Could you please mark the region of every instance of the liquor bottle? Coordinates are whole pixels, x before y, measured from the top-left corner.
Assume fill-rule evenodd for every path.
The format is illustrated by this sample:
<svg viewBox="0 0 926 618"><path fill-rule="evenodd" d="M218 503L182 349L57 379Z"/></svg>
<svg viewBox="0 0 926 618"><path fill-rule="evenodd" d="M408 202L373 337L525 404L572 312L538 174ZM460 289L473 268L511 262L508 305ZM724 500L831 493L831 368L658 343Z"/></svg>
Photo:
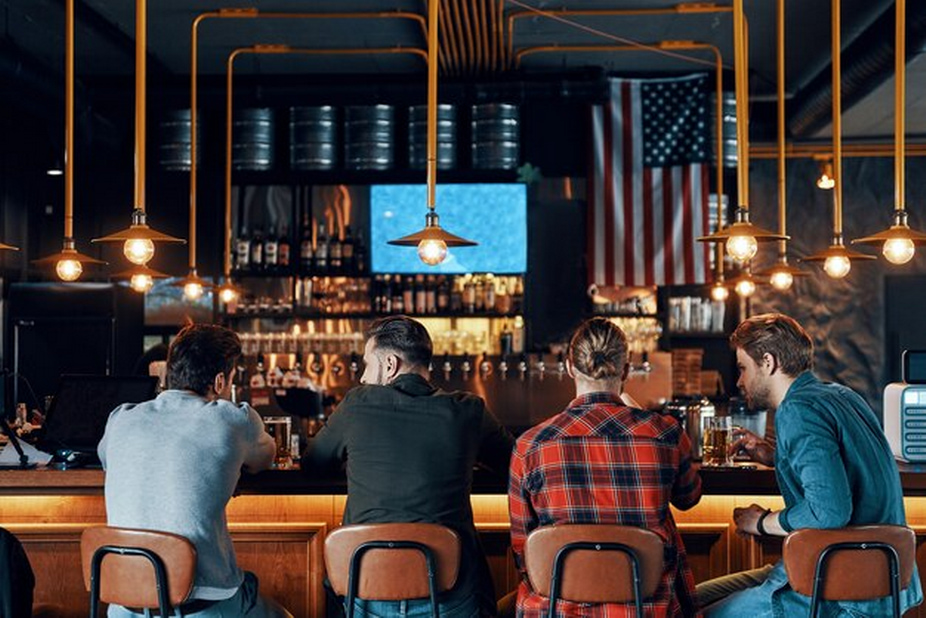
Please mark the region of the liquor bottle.
<svg viewBox="0 0 926 618"><path fill-rule="evenodd" d="M340 271L343 265L342 257L343 259L342 245L338 231L333 228L329 244L329 266L332 271Z"/></svg>
<svg viewBox="0 0 926 618"><path fill-rule="evenodd" d="M519 276L514 278L514 285L511 292L511 297L512 310L515 314L519 314L523 312L524 290L522 277Z"/></svg>
<svg viewBox="0 0 926 618"><path fill-rule="evenodd" d="M495 300L495 309L499 314L506 315L511 312L511 297L508 293L507 278L501 278Z"/></svg>
<svg viewBox="0 0 926 618"><path fill-rule="evenodd" d="M428 275L426 282L426 300L425 305L427 314L437 314L437 286L436 277L433 275Z"/></svg>
<svg viewBox="0 0 926 618"><path fill-rule="evenodd" d="M436 311L440 314L448 313L450 306L450 282L446 276L440 276L438 282L436 304L437 306Z"/></svg>
<svg viewBox="0 0 926 618"><path fill-rule="evenodd" d="M513 352L513 335L506 320L499 338L500 349L500 353L502 356L509 355Z"/></svg>
<svg viewBox="0 0 926 618"><path fill-rule="evenodd" d="M247 270L250 266L250 253L251 255L250 240L246 228L242 228L241 234L236 240L235 248L236 262L236 268L239 270Z"/></svg>
<svg viewBox="0 0 926 618"><path fill-rule="evenodd" d="M450 312L454 314L462 313L463 309L463 283L462 279L454 278L450 290Z"/></svg>
<svg viewBox="0 0 926 618"><path fill-rule="evenodd" d="M284 224L282 227L282 232L278 241L277 258L278 265L281 270L288 270L291 264L291 247L292 247L289 235L288 225Z"/></svg>
<svg viewBox="0 0 926 618"><path fill-rule="evenodd" d="M250 263L252 270L261 270L264 266L264 246L262 229L258 227L255 232L250 244L251 252Z"/></svg>
<svg viewBox="0 0 926 618"><path fill-rule="evenodd" d="M358 232L354 239L353 246L354 244L353 250L354 268L358 274L363 274L366 270L366 262L367 256L360 232Z"/></svg>
<svg viewBox="0 0 926 618"><path fill-rule="evenodd" d="M400 275L396 275L393 282L392 295L392 302L391 313L404 313L405 310L402 279Z"/></svg>
<svg viewBox="0 0 926 618"><path fill-rule="evenodd" d="M425 286L425 277L421 273L415 276L414 299L415 313L422 315L427 314L427 294Z"/></svg>
<svg viewBox="0 0 926 618"><path fill-rule="evenodd" d="M488 313L495 311L496 297L495 277L491 274L486 275L484 303L484 311Z"/></svg>
<svg viewBox="0 0 926 618"><path fill-rule="evenodd" d="M485 283L484 278L480 276L481 277L475 278L475 313L482 313L486 310L485 295Z"/></svg>
<svg viewBox="0 0 926 618"><path fill-rule="evenodd" d="M463 311L467 314L474 314L476 310L476 286L472 277L467 277L464 283L463 290Z"/></svg>
<svg viewBox="0 0 926 618"><path fill-rule="evenodd" d="M324 272L329 268L329 241L324 222L318 226L318 233L314 256L315 258L315 267L317 271Z"/></svg>
<svg viewBox="0 0 926 618"><path fill-rule="evenodd" d="M356 270L354 240L352 233L351 226L347 225L345 229L345 236L342 242L342 265L345 270L351 272Z"/></svg>
<svg viewBox="0 0 926 618"><path fill-rule="evenodd" d="M265 268L269 270L276 270L278 263L278 240L274 228L270 226L268 234L264 242L264 248L263 255Z"/></svg>
<svg viewBox="0 0 926 618"><path fill-rule="evenodd" d="M384 277L384 286L382 290L381 303L381 313L388 314L392 314L393 304L393 292L391 276L387 274Z"/></svg>
<svg viewBox="0 0 926 618"><path fill-rule="evenodd" d="M313 244L312 223L307 210L303 213L302 228L302 233L300 243L300 265L303 270L308 271L312 269L314 265L314 253Z"/></svg>
<svg viewBox="0 0 926 618"><path fill-rule="evenodd" d="M412 277L406 276L404 280L404 284L402 288L403 307L402 312L411 313L415 313L415 298L414 281Z"/></svg>

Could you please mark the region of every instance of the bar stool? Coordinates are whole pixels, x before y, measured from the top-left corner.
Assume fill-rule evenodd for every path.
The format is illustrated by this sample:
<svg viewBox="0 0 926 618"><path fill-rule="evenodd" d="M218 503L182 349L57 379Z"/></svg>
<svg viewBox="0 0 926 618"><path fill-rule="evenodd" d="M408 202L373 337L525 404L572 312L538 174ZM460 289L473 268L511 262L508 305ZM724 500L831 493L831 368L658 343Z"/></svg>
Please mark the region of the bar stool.
<svg viewBox="0 0 926 618"><path fill-rule="evenodd" d="M821 600L846 601L873 599L891 595L894 618L901 618L900 589L910 584L915 562L915 533L905 526L887 525L871 525L836 529L801 529L787 536L783 545L783 561L791 588L801 594L811 597L810 617L815 618ZM864 557L864 568L859 568L862 551L873 555Z"/></svg>
<svg viewBox="0 0 926 618"><path fill-rule="evenodd" d="M132 608L158 608L162 617L171 615L172 608L181 605L192 591L196 569L196 551L194 545L183 536L165 532L101 526L88 528L81 534L81 557L85 584L90 594L90 618L96 618L100 601Z"/></svg>
<svg viewBox="0 0 926 618"><path fill-rule="evenodd" d="M560 599L581 603L623 603L634 602L638 618L643 618L643 600L652 596L659 585L663 575L664 543L661 537L647 529L618 525L594 524L568 524L534 529L525 540L524 559L529 581L534 591L550 598L548 616L554 618L556 602Z"/></svg>
<svg viewBox="0 0 926 618"><path fill-rule="evenodd" d="M460 567L461 545L459 537L453 530L437 524L417 523L391 523L342 526L331 532L325 540L325 559L327 574L332 587L338 595L346 597L347 618L353 617L355 599L393 601L430 598L433 618L439 617L437 594L450 589L455 585Z"/></svg>

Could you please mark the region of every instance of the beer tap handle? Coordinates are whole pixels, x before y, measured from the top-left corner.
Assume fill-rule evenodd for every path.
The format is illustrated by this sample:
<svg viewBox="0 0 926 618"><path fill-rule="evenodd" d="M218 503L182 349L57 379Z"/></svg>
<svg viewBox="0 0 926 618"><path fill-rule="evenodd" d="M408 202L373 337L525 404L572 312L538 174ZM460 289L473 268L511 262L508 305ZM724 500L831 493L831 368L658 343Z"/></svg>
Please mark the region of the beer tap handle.
<svg viewBox="0 0 926 618"><path fill-rule="evenodd" d="M472 365L469 354L465 354L462 361L461 365L461 369L463 374L463 379L466 380L468 376L472 369Z"/></svg>
<svg viewBox="0 0 926 618"><path fill-rule="evenodd" d="M443 357L442 369L444 374L445 381L449 381L451 376L452 370L453 368L449 357L449 353L445 353Z"/></svg>
<svg viewBox="0 0 926 618"><path fill-rule="evenodd" d="M498 365L498 370L501 376L502 380L507 380L507 372L509 368L507 361L507 356L503 354L500 361Z"/></svg>
<svg viewBox="0 0 926 618"><path fill-rule="evenodd" d="M350 356L349 367L351 381L355 381L357 375L359 371L359 358L356 352L352 352Z"/></svg>
<svg viewBox="0 0 926 618"><path fill-rule="evenodd" d="M519 376L522 381L524 380L529 369L527 355L522 353L519 360L518 366Z"/></svg>
<svg viewBox="0 0 926 618"><path fill-rule="evenodd" d="M566 367L565 362L564 355L562 351L560 351L557 356L557 376L561 381L566 373Z"/></svg>
<svg viewBox="0 0 926 618"><path fill-rule="evenodd" d="M484 351L482 356L482 360L479 365L479 369L480 375L484 378L489 375L492 371L492 366L488 358L488 354Z"/></svg>

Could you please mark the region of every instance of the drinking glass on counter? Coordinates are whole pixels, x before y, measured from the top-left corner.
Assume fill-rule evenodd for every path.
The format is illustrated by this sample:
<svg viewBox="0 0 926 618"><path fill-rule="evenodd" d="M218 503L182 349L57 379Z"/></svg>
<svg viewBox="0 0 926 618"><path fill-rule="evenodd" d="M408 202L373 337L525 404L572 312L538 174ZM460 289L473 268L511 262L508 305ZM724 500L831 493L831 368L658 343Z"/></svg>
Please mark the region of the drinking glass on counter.
<svg viewBox="0 0 926 618"><path fill-rule="evenodd" d="M291 464L291 457L290 448L292 440L292 419L288 416L269 416L263 418L265 429L274 439L276 447L276 453L274 463L274 468L288 468Z"/></svg>
<svg viewBox="0 0 926 618"><path fill-rule="evenodd" d="M732 419L728 416L712 416L706 420L705 430L703 436L703 453L702 466L726 466L732 464L732 459L728 452L732 442Z"/></svg>

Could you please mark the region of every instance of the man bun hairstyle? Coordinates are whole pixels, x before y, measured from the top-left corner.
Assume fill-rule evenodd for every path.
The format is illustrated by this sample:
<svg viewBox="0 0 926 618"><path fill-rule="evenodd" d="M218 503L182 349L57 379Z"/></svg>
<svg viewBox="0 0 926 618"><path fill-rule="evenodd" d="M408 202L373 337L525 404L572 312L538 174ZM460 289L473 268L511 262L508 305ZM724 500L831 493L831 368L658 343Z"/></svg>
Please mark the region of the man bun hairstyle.
<svg viewBox="0 0 926 618"><path fill-rule="evenodd" d="M373 339L374 347L380 350L393 352L411 367L428 368L431 362L433 351L431 338L427 330L420 322L404 315L397 315L379 319L373 322L367 334L368 339Z"/></svg>
<svg viewBox="0 0 926 618"><path fill-rule="evenodd" d="M575 369L592 380L620 380L623 376L625 367L628 361L628 345L625 333L615 324L608 319L599 317L586 321L576 330L569 344L569 359Z"/></svg>
<svg viewBox="0 0 926 618"><path fill-rule="evenodd" d="M731 347L742 349L755 363L760 363L765 353L775 357L784 374L790 377L796 377L805 371L812 369L814 348L812 339L796 320L786 315L778 313L768 313L751 317L740 323L730 338Z"/></svg>
<svg viewBox="0 0 926 618"><path fill-rule="evenodd" d="M208 324L190 324L182 329L169 346L166 367L168 389L189 390L203 396L207 395L217 374L221 373L228 378L242 352L240 340L237 334L224 327Z"/></svg>

